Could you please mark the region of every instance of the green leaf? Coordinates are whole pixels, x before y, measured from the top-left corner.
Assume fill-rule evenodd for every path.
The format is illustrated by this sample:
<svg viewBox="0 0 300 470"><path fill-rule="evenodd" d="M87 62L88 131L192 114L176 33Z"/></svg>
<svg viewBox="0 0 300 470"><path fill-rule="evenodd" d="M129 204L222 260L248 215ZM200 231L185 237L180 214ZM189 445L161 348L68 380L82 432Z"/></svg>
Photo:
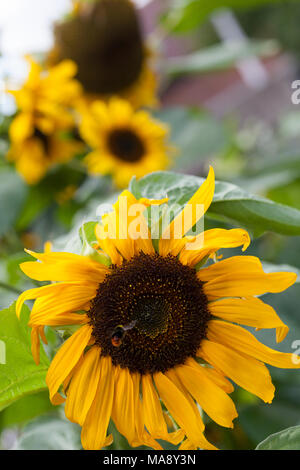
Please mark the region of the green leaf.
<svg viewBox="0 0 300 470"><path fill-rule="evenodd" d="M11 228L12 228L22 208L28 189L27 187L15 171L7 170L0 171L0 236L6 233Z"/></svg>
<svg viewBox="0 0 300 470"><path fill-rule="evenodd" d="M267 56L274 55L278 50L277 42L269 40L270 41L234 41L211 46L199 51L181 56L170 58L163 63L165 74L174 75L200 73L206 73L226 69L233 66L238 62L254 56Z"/></svg>
<svg viewBox="0 0 300 470"><path fill-rule="evenodd" d="M256 447L256 450L300 450L300 426L294 426L269 436Z"/></svg>
<svg viewBox="0 0 300 470"><path fill-rule="evenodd" d="M97 244L97 241L95 233L95 228L97 224L97 221L90 221L85 223L81 226L79 230L79 234L83 244L88 244L91 248L96 242Z"/></svg>
<svg viewBox="0 0 300 470"><path fill-rule="evenodd" d="M79 230L79 235L82 243L81 254L87 256L89 256L102 264L109 265L111 264L108 256L100 253L94 249L94 245L97 244L97 239L95 233L95 228L98 221L92 221L82 224Z"/></svg>
<svg viewBox="0 0 300 470"><path fill-rule="evenodd" d="M51 403L49 399L49 391L44 391L25 396L19 400L13 403L0 412L0 429L8 428L13 426L17 424L22 424L29 421L37 416L50 412L57 411L57 407L54 407Z"/></svg>
<svg viewBox="0 0 300 470"><path fill-rule="evenodd" d="M212 0L208 1L198 0L175 0L168 12L163 19L163 23L166 29L175 33L184 33L194 29L201 25L208 17L213 12L222 8L241 9L254 8L265 4L278 3L282 0Z"/></svg>
<svg viewBox="0 0 300 470"><path fill-rule="evenodd" d="M80 436L80 427L77 425L68 421L56 418L50 418L46 419L44 418L29 424L14 447L14 450L77 450L81 449Z"/></svg>
<svg viewBox="0 0 300 470"><path fill-rule="evenodd" d="M140 199L141 197L141 195L139 191L139 185L136 179L136 178L135 174L131 179L130 184L131 189L133 194L135 194L136 199Z"/></svg>
<svg viewBox="0 0 300 470"><path fill-rule="evenodd" d="M51 203L53 199L53 195L48 191L42 191L39 186L33 186L29 188L28 195L20 215L17 222L17 229L22 230L26 229L34 220L37 216L45 210Z"/></svg>
<svg viewBox="0 0 300 470"><path fill-rule="evenodd" d="M29 255L23 251L21 252L15 252L14 254L5 257L6 270L7 274L6 278L8 283L13 286L17 286L17 285L21 279L24 279L24 274L21 270L20 268L20 264L24 262L29 261L33 258Z"/></svg>
<svg viewBox="0 0 300 470"><path fill-rule="evenodd" d="M300 235L300 211L290 207L275 203L267 199L248 193L242 189L230 183L222 182L217 181L213 201L208 212L208 216L232 223L234 225L241 225L253 231L254 234L259 235L266 231L270 231L288 235ZM185 175L168 172L156 172L141 178L138 183L139 190L143 197L154 198L162 198L168 196L170 205L176 204L183 205L188 201L201 185L205 179L189 175Z"/></svg>
<svg viewBox="0 0 300 470"><path fill-rule="evenodd" d="M28 307L24 306L22 312L20 321L16 316L14 303L11 307L0 312L0 322L1 326L0 331L0 345L5 346L6 354L6 363L0 363L0 411L15 401L29 394L47 389L45 378L49 365L49 361L45 353L41 350L41 357L40 364L37 366L33 360L31 352L30 329L27 325L29 313Z"/></svg>
<svg viewBox="0 0 300 470"><path fill-rule="evenodd" d="M277 202L285 204L296 208L300 211L300 193L299 189L300 185L300 177L294 181L286 185L275 187L268 192L268 197Z"/></svg>
<svg viewBox="0 0 300 470"><path fill-rule="evenodd" d="M296 149L283 149L276 154L272 153L271 155L258 153L255 158L250 159L245 170L246 177L238 180L236 183L244 186L250 191L256 191L265 194L274 188L279 191L283 186L283 196L289 188L291 183L293 183L296 190L298 190L300 174L300 160L298 148ZM295 196L296 203L288 204L294 206L299 203L299 192L295 191L293 186L291 186L293 192L295 193L290 196ZM297 142L297 147L300 145Z"/></svg>
<svg viewBox="0 0 300 470"><path fill-rule="evenodd" d="M72 210L76 210L76 208L80 206L76 203L75 208L68 206L68 200L64 201L64 198L70 189L74 191L83 181L85 177L84 173L78 169L74 168L69 165L63 165L52 168L49 172L38 184L30 187L21 212L17 225L17 230L24 230L46 211L50 207L54 208L54 207L67 205L66 209L67 214L63 214L63 210L60 211L59 215L63 218L68 218L73 215ZM71 210L71 214L67 213Z"/></svg>

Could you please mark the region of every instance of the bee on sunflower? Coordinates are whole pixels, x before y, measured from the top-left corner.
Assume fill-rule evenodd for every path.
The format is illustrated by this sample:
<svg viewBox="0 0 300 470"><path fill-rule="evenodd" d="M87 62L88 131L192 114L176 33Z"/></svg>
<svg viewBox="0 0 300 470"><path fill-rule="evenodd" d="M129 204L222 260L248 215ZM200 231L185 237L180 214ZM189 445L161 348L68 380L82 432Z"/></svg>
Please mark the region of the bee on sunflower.
<svg viewBox="0 0 300 470"><path fill-rule="evenodd" d="M149 48L143 39L137 11L131 0L95 0L91 2L75 1L73 11L67 18L55 25L54 30L55 44L48 58L49 65L65 59L71 59L76 63L78 70L76 77L82 85L85 93L84 97L87 102L96 99L104 99L117 95L129 101L136 108L143 106L151 106L156 104L156 78L151 66L152 54Z"/></svg>
<svg viewBox="0 0 300 470"><path fill-rule="evenodd" d="M85 449L99 449L112 443L112 435L107 436L108 423L112 419L120 433L126 437L131 446L146 445L160 450L159 438L180 445L179 449L215 449L204 437L204 425L198 405L219 425L231 428L238 413L229 395L233 390L232 381L270 404L275 390L265 363L282 368L300 368L292 359L292 355L273 350L262 344L239 324L259 328L275 328L278 342L286 336L288 329L272 308L257 297L267 292L275 293L285 290L295 282L296 274L289 272L265 273L258 258L251 256L234 256L205 266L205 261L220 249L242 246L244 251L251 242L248 233L242 229L213 229L192 237L185 235L197 221L197 205L202 205L204 214L210 205L214 192L214 173L212 167L205 181L182 210L167 227L156 245L141 208L137 219L137 206L151 207L166 201L137 199L128 190L122 193L111 212L103 216L95 231L98 242L96 249L107 255L107 266L89 257L62 252L30 253L38 260L21 264L24 273L35 280L54 283L24 292L18 299L16 312L19 316L24 300L35 299L28 324L32 327L32 350L35 361L39 360L40 336L45 342L44 331L45 325L63 328L64 325L78 325L78 329L62 345L51 363L46 379L50 392L51 401L56 405L65 401L65 412L68 419L82 425L82 444ZM179 427L175 432L169 432L162 407L162 402ZM174 236L178 226L184 227L182 239ZM121 197L125 198L128 210L124 212ZM196 244L191 250L191 241ZM188 212L192 217L186 219Z"/></svg>
<svg viewBox="0 0 300 470"><path fill-rule="evenodd" d="M102 101L95 101L89 106L82 106L81 110L82 118L79 130L82 137L93 150L84 159L90 174L111 174L115 183L118 187L123 188L127 186L133 174L140 178L150 172L165 169L169 164L169 159L167 155L172 149L167 142L169 130L167 126L153 119L149 113L144 110L136 110L125 100L115 97L106 102Z"/></svg>
<svg viewBox="0 0 300 470"><path fill-rule="evenodd" d="M7 159L14 162L18 171L28 184L35 184L42 179L49 168L54 164L68 161L83 149L83 143L65 134L72 131L75 125L74 117L71 108L81 95L81 85L73 78L76 72L76 65L70 61L65 61L47 71L43 70L42 66L28 57L30 68L28 77L22 88L18 90L9 90L16 100L18 111L10 126L9 133L11 145L7 155Z"/></svg>

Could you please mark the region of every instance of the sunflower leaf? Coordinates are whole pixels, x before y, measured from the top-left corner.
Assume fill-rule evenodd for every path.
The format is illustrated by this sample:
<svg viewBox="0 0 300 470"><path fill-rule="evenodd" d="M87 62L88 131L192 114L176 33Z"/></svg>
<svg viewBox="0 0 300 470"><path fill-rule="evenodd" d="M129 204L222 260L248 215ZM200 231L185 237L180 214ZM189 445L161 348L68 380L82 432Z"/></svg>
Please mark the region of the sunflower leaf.
<svg viewBox="0 0 300 470"><path fill-rule="evenodd" d="M95 228L97 224L97 221L90 221L83 224L82 225L79 230L79 234L83 245L86 244L90 246L90 247L94 247L92 246L97 243L97 241L95 233Z"/></svg>
<svg viewBox="0 0 300 470"><path fill-rule="evenodd" d="M235 226L242 226L250 230L257 236L267 231L288 235L300 235L300 211L291 207L276 203L265 198L248 193L241 188L233 184L224 182L217 181L213 201L207 213L208 217L220 221L224 221ZM173 206L177 205L181 206L187 203L203 182L203 178L190 175L184 175L171 172L156 172L143 177L138 182L138 187L142 197L153 198L162 198L168 196L170 205Z"/></svg>
<svg viewBox="0 0 300 470"><path fill-rule="evenodd" d="M49 399L49 392L45 390L40 392L27 395L12 404L4 409L0 414L0 430L14 426L17 424L21 424L25 423L38 416L45 414L52 413L56 413L58 409L52 405Z"/></svg>
<svg viewBox="0 0 300 470"><path fill-rule="evenodd" d="M89 256L102 264L106 265L110 265L110 261L108 255L102 254L95 250L94 246L98 243L95 233L95 228L98 222L96 221L91 221L83 224L82 225L79 230L79 234L82 244L82 248L80 254L87 256Z"/></svg>
<svg viewBox="0 0 300 470"><path fill-rule="evenodd" d="M40 418L27 425L24 431L14 446L13 450L77 450L81 449L80 436L80 427L77 425L66 420L53 417L49 417L47 418Z"/></svg>
<svg viewBox="0 0 300 470"><path fill-rule="evenodd" d="M280 0L222 0L210 0L209 2L205 2L202 0L177 0L171 3L171 7L167 13L163 16L162 21L164 26L168 31L172 31L174 33L181 34L195 29L204 22L208 18L210 14L222 8L228 8L240 10L241 9L246 9L258 7L262 5L275 2L279 3Z"/></svg>
<svg viewBox="0 0 300 470"><path fill-rule="evenodd" d="M256 450L300 450L300 426L294 426L269 436L256 447Z"/></svg>
<svg viewBox="0 0 300 470"><path fill-rule="evenodd" d="M47 389L45 378L49 365L49 361L44 351L41 350L41 357L40 364L37 366L32 358L30 340L30 329L27 325L29 310L26 306L23 307L20 320L18 320L15 311L15 303L8 308L0 312L0 322L1 326L0 331L0 410L26 395Z"/></svg>
<svg viewBox="0 0 300 470"><path fill-rule="evenodd" d="M165 61L164 65L166 73L173 75L200 73L205 73L225 69L235 65L236 62L243 60L256 55L265 56L274 55L278 50L278 44L274 41L253 41L249 42L241 41L231 41L233 42L224 43L207 47L206 49L182 56L173 57Z"/></svg>

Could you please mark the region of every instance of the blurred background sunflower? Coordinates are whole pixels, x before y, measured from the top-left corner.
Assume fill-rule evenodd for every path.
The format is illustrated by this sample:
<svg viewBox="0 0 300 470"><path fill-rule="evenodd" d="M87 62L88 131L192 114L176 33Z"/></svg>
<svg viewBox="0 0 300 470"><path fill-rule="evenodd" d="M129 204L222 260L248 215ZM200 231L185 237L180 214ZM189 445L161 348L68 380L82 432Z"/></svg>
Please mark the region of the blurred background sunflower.
<svg viewBox="0 0 300 470"><path fill-rule="evenodd" d="M75 124L73 113L74 105L81 95L81 86L73 77L76 72L76 65L70 61L65 61L43 74L43 69L39 64L28 58L30 69L27 80L20 90L8 90L15 98L18 111L9 128L9 134L11 145L7 154L8 160L15 161L17 170L28 184L35 184L44 176L49 167L55 163L68 161L82 150L82 143L71 137ZM69 132L71 138L67 138Z"/></svg>
<svg viewBox="0 0 300 470"><path fill-rule="evenodd" d="M80 125L80 133L83 139L92 147L93 151L87 154L85 161L89 171L93 174L112 174L117 187L123 188L127 186L133 174L138 178L151 172L165 169L169 163L169 157L172 149L167 140L169 129L162 123L152 118L150 114L143 110L135 111L128 101L116 98L112 98L107 104L100 101L94 101L92 105L82 112L82 121Z"/></svg>
<svg viewBox="0 0 300 470"><path fill-rule="evenodd" d="M121 96L129 101L134 107L156 104L156 82L153 69L151 67L151 52L143 36L140 20L135 4L130 0L101 0L94 2L73 2L74 9L65 20L55 24L54 31L54 46L47 59L51 65L65 59L71 59L76 63L78 68L77 77L84 89L87 101L96 98L105 98L115 95Z"/></svg>

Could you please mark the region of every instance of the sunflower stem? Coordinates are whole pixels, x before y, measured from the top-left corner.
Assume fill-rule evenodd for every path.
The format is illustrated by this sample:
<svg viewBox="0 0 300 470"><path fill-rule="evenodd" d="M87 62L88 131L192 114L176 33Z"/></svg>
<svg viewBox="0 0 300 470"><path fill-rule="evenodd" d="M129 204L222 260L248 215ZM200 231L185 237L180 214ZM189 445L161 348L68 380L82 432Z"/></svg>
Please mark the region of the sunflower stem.
<svg viewBox="0 0 300 470"><path fill-rule="evenodd" d="M15 293L19 295L23 292L22 291L8 284L1 281L0 282L0 288L2 288L10 291Z"/></svg>

